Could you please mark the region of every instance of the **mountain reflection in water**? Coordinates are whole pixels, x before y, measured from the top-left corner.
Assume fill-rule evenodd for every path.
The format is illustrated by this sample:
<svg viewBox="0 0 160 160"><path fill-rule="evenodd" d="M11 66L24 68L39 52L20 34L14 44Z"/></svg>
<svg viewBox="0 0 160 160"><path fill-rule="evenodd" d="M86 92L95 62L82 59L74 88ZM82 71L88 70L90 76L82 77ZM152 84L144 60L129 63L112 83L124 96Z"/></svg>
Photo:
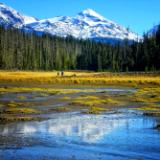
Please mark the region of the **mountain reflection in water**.
<svg viewBox="0 0 160 160"><path fill-rule="evenodd" d="M62 115L53 119L47 121L41 122L32 122L11 124L5 125L6 126L0 128L0 131L2 135L11 135L15 134L32 135L39 133L51 134L55 136L66 137L72 137L79 138L81 141L89 143L94 143L100 140L105 136L109 134L118 127L123 126L126 122L126 121L123 117L119 118L114 118L114 114L112 117L108 118L107 115L66 115L62 114Z"/></svg>
<svg viewBox="0 0 160 160"><path fill-rule="evenodd" d="M50 115L51 119L46 121L36 122L23 122L0 125L0 156L6 160L22 160L20 159L28 160L27 156L28 157L33 160L43 160L45 159L50 160L57 159L66 160L70 159L83 160L95 160L99 159L104 160L108 159L111 160L125 160L132 159L159 160L160 154L160 136L159 131L152 129L156 124L157 119L152 117L148 117L140 115L136 115L132 113L128 112L129 113L115 114L93 115L84 115L77 113L62 113Z"/></svg>

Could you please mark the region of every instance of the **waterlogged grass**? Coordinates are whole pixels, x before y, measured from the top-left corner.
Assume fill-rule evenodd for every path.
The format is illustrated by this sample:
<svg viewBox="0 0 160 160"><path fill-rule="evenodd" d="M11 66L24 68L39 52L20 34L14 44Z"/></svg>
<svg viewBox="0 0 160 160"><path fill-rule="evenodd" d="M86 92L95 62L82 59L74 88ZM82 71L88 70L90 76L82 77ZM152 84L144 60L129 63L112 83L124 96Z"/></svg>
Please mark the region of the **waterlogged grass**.
<svg viewBox="0 0 160 160"><path fill-rule="evenodd" d="M66 101L71 100L71 97L67 96L66 96L59 99L61 100L65 100L63 101L68 100Z"/></svg>
<svg viewBox="0 0 160 160"><path fill-rule="evenodd" d="M4 107L13 108L18 108L23 107L21 108L25 107L28 107L34 105L32 103L26 102L21 101L23 102L9 101L7 102L6 102L2 104Z"/></svg>
<svg viewBox="0 0 160 160"><path fill-rule="evenodd" d="M17 96L17 99L22 100L26 100L26 97L24 96Z"/></svg>
<svg viewBox="0 0 160 160"><path fill-rule="evenodd" d="M67 107L57 107L52 109L49 111L60 112L67 112L71 111L71 108Z"/></svg>
<svg viewBox="0 0 160 160"><path fill-rule="evenodd" d="M41 98L42 97L46 97L50 95L46 93L45 93L40 93Z"/></svg>
<svg viewBox="0 0 160 160"><path fill-rule="evenodd" d="M39 117L25 116L17 116L19 117L15 116L5 115L0 115L0 123L8 123L18 121L39 121L43 119Z"/></svg>
<svg viewBox="0 0 160 160"><path fill-rule="evenodd" d="M28 104L16 102L14 101L9 101L11 102L0 104L3 106L1 107L0 108L0 123L5 123L17 121L24 121L39 120L40 118L36 116L33 117L33 113L34 115L38 115L42 112L40 110L31 108L28 105Z"/></svg>
<svg viewBox="0 0 160 160"><path fill-rule="evenodd" d="M8 88L4 87L0 87L0 92L7 93L15 93L30 92L41 92L42 96L47 93L50 93L55 94L59 91L55 89L50 88L52 89L42 88L36 88L32 87L34 88L30 87L6 87Z"/></svg>
<svg viewBox="0 0 160 160"><path fill-rule="evenodd" d="M2 103L0 101L0 120L5 121L12 121L27 120L26 116L30 121L32 118L31 114L40 114L56 112L81 111L88 114L101 114L101 113L113 110L119 107L130 106L134 106L134 109L142 111L144 115L151 116L160 116L160 75L150 75L144 74L140 75L130 74L117 74L119 75L108 73L80 72L66 72L64 77L57 76L56 72L8 72L0 71L0 83L5 84L0 86L0 94L3 96L8 93L18 94L19 96L16 97L21 103L14 101L10 101ZM109 85L132 86L138 89L136 93L109 94L108 92L96 93L96 85L104 86ZM28 96L22 96L21 93L33 94L37 99L35 98L33 103L27 102ZM52 87L52 84L58 85L58 84L66 86L71 89L65 89L62 87ZM11 84L13 83L17 84L14 86L18 86L21 82L24 87L12 87L15 85L5 85L7 84ZM83 86L83 89L75 89L74 85ZM59 103L63 102L65 106L54 107ZM24 84L30 84L28 83L35 84L34 87L30 87ZM39 97L45 97L39 101L38 100ZM46 85L51 84L51 88ZM54 97L55 94L57 97L55 100ZM72 90L69 85L73 86ZM89 87L84 88L87 84ZM71 75L76 74L76 77ZM49 96L53 99L48 98ZM44 84L46 87L43 87ZM52 109L52 105L54 106Z"/></svg>
<svg viewBox="0 0 160 160"><path fill-rule="evenodd" d="M154 104L151 105L145 106L144 106L136 108L134 109L137 110L144 112L143 113L143 115L150 116L160 117L160 106L158 106Z"/></svg>
<svg viewBox="0 0 160 160"><path fill-rule="evenodd" d="M35 92L40 93L40 96L45 97L51 94L51 95L58 94L68 94L79 93L80 91L81 90L77 89L63 89L59 88L61 89L51 88L40 88L24 87L0 87L0 93L3 93L1 92L6 93L31 93ZM87 93L88 91L88 89L84 89L80 92ZM94 92L96 90L92 89L89 89L90 92ZM21 99L25 98L25 99L27 98L22 96L16 98L19 98L17 99L23 98Z"/></svg>
<svg viewBox="0 0 160 160"><path fill-rule="evenodd" d="M108 105L112 105L110 106L114 105L118 105L119 104L120 106L120 102L119 102L113 98L109 97L105 97L104 99L104 97L92 96L81 96L76 98L75 98L73 102L72 103L73 105L88 106L90 107L95 106Z"/></svg>
<svg viewBox="0 0 160 160"><path fill-rule="evenodd" d="M24 106L22 105L24 104L13 101L11 101L5 105L8 107L19 107Z"/></svg>
<svg viewBox="0 0 160 160"><path fill-rule="evenodd" d="M6 113L11 114L36 114L41 112L35 109L29 108L15 108L11 107L13 108L8 108L4 110L5 115Z"/></svg>
<svg viewBox="0 0 160 160"><path fill-rule="evenodd" d="M0 104L0 108L4 107L4 104Z"/></svg>
<svg viewBox="0 0 160 160"><path fill-rule="evenodd" d="M18 105L14 103L10 103L6 105L9 107L18 107Z"/></svg>
<svg viewBox="0 0 160 160"><path fill-rule="evenodd" d="M140 104L140 107L134 108L137 110L142 111L144 115L151 116L156 116L160 117L160 88L159 86L157 87L139 89L132 97L131 101L132 101L136 102Z"/></svg>
<svg viewBox="0 0 160 160"><path fill-rule="evenodd" d="M89 108L88 111L87 111L83 113L92 114L102 114L100 113L108 111L108 109L100 107L93 106Z"/></svg>
<svg viewBox="0 0 160 160"><path fill-rule="evenodd" d="M154 87L150 88L146 88L140 89L134 94L132 100L136 102L152 103L160 103L160 86L159 86L155 88Z"/></svg>
<svg viewBox="0 0 160 160"><path fill-rule="evenodd" d="M114 97L107 95L107 93L103 93L95 94L94 89L93 92L88 93L88 89L80 90L70 90L68 91L64 89L56 89L56 92L58 92L56 96L58 96L57 98L52 100L52 96L48 102L48 97L46 100L39 102L38 99L33 102L27 102L25 97L24 99L23 97L19 98L22 102L13 101L5 102L3 109L1 109L1 115L11 115L8 117L11 117L15 115L19 116L23 115L27 115L38 114L36 115L55 112L59 112L80 111L86 111L86 113L91 114L99 114L103 112L105 112L109 110L114 106L118 106L122 103ZM38 92L37 96L41 95L45 93L46 94L42 96L49 96L48 90L50 92L49 88L46 92ZM54 102L56 105L57 101L58 103L65 102L63 103L67 105L65 106L61 106L55 107ZM18 88L14 89L9 88L10 91L17 91ZM34 92L29 92L26 88L25 90L28 94ZM24 87L23 89L18 91L24 93ZM79 96L79 95L80 92L83 95ZM66 92L65 96L62 95ZM53 103L53 108L51 107L52 105ZM90 88L89 91L91 91ZM14 93L17 94L17 92ZM79 93L78 94L74 94L77 93ZM37 109L35 108L38 107Z"/></svg>
<svg viewBox="0 0 160 160"><path fill-rule="evenodd" d="M91 96L82 96L75 98L73 102L71 103L74 105L90 106L97 105L102 103L101 99L97 98L99 97Z"/></svg>
<svg viewBox="0 0 160 160"><path fill-rule="evenodd" d="M160 107L156 106L144 106L146 107L141 107L137 108L137 110L144 111L160 111Z"/></svg>
<svg viewBox="0 0 160 160"><path fill-rule="evenodd" d="M149 116L160 117L160 112L144 112L144 115Z"/></svg>

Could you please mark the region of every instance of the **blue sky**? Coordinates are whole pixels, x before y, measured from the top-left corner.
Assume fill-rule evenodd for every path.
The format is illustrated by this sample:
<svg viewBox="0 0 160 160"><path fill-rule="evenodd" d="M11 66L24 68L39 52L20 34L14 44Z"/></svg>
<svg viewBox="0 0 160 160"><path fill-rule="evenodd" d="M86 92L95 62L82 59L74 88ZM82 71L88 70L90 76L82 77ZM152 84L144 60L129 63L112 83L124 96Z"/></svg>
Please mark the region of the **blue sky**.
<svg viewBox="0 0 160 160"><path fill-rule="evenodd" d="M156 24L160 23L160 0L0 0L0 2L4 3L8 5L25 14L33 16L39 18L39 19L48 18L61 15L74 16L79 12L88 8L91 8L105 17L118 23L126 27L128 27L132 30L142 35L144 31L146 31L152 27Z"/></svg>

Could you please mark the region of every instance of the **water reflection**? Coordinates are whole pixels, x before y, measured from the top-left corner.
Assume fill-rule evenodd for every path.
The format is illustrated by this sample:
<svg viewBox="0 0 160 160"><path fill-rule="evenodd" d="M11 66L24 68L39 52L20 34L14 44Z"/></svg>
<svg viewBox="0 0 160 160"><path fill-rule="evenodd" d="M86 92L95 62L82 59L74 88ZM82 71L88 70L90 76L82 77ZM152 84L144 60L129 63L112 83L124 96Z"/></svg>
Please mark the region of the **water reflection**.
<svg viewBox="0 0 160 160"><path fill-rule="evenodd" d="M44 122L33 122L19 123L6 125L2 127L0 127L0 131L2 135L11 135L16 134L33 135L39 133L49 134L60 137L72 137L79 139L84 142L93 143L103 139L103 137L109 134L114 130L119 127L124 125L126 121L123 117L119 118L118 117L116 118L113 116L109 118L105 115L62 115L58 117Z"/></svg>
<svg viewBox="0 0 160 160"><path fill-rule="evenodd" d="M72 137L79 137L82 141L90 143L92 143L102 139L103 137L111 132L118 127L118 126L123 125L124 121L123 119L117 122L115 119L109 120L106 119L105 116L74 116L76 117L72 117L64 119L59 119L53 122L52 120L49 124L48 131L48 132L53 134L56 135Z"/></svg>
<svg viewBox="0 0 160 160"><path fill-rule="evenodd" d="M0 158L4 156L4 158L9 160L14 159L19 160L24 159L24 155L34 160L38 159L42 160L47 159L62 159L60 160L72 159L72 156L75 156L77 160L83 160L81 159L90 160L95 160L99 159L103 160L110 159L117 160L140 159L144 159L148 160L153 159L158 160L160 156L160 136L159 131L152 129L156 124L156 118L150 118L139 115L139 116L130 113L118 114L94 115L83 115L76 113L61 113L52 115L53 119L47 121L39 122L27 122L15 123L4 125L0 125Z"/></svg>

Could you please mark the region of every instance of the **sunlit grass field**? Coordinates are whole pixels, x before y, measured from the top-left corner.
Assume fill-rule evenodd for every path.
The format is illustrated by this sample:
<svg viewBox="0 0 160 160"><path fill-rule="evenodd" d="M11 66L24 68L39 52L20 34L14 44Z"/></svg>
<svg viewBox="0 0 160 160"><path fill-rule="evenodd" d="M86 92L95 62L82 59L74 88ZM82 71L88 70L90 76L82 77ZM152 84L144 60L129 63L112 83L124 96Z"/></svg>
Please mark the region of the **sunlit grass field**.
<svg viewBox="0 0 160 160"><path fill-rule="evenodd" d="M0 83L26 83L43 84L47 85L48 84L60 84L65 85L69 84L74 85L113 85L127 85L135 87L138 85L160 85L160 74L156 73L119 73L99 72L92 72L72 71L66 71L62 77L59 73L61 73L57 71L49 72L40 72L20 71L0 71Z"/></svg>
<svg viewBox="0 0 160 160"><path fill-rule="evenodd" d="M38 116L41 114L56 112L80 111L85 114L100 114L108 111L115 110L115 108L128 107L140 111L144 112L145 115L150 116L160 116L160 74L156 73L121 73L99 72L69 71L65 71L63 77L59 71L45 72L15 71L0 71L0 96L2 97L8 95L9 100L0 102L0 120L4 123L13 121L38 120L42 119ZM113 87L117 88L124 87L128 87L136 90L137 91L132 93L116 94L110 94L106 92L96 93L97 88ZM55 105L62 102L66 104L63 106L57 106L50 108L50 105ZM15 95L16 97L10 100L10 95ZM54 99L50 99L50 95L51 97L58 96ZM39 99L44 99L44 101L39 101ZM32 98L33 102L29 100ZM32 97L28 97L29 94ZM33 113L36 116L32 116Z"/></svg>

